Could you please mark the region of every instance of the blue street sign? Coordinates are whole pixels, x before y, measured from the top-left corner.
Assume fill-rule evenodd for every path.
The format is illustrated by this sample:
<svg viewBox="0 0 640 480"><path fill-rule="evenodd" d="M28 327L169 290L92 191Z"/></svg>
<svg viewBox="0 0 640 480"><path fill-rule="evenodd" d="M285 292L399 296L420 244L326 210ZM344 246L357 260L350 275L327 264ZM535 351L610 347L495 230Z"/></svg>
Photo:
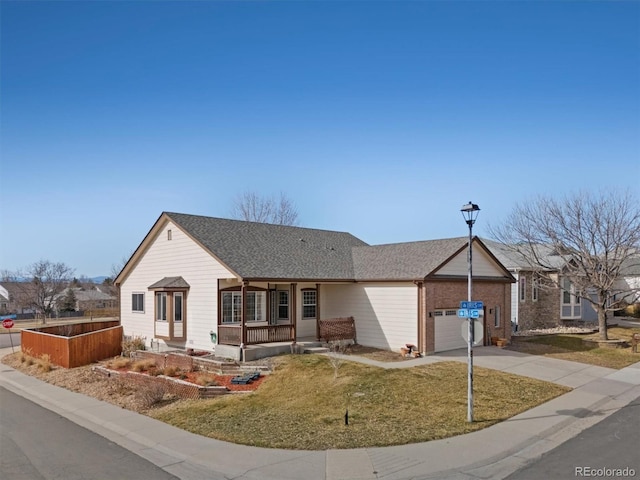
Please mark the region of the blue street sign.
<svg viewBox="0 0 640 480"><path fill-rule="evenodd" d="M482 301L461 301L460 304L460 308L463 309L483 309L484 305Z"/></svg>
<svg viewBox="0 0 640 480"><path fill-rule="evenodd" d="M477 309L469 309L470 317L473 318L479 318L479 313L481 312Z"/></svg>
<svg viewBox="0 0 640 480"><path fill-rule="evenodd" d="M17 315L16 314L12 314L10 315L6 315L0 316L0 321L7 320L5 319L15 320L17 319Z"/></svg>
<svg viewBox="0 0 640 480"><path fill-rule="evenodd" d="M457 316L460 318L469 318L469 310L465 308L466 309L461 309L457 310Z"/></svg>

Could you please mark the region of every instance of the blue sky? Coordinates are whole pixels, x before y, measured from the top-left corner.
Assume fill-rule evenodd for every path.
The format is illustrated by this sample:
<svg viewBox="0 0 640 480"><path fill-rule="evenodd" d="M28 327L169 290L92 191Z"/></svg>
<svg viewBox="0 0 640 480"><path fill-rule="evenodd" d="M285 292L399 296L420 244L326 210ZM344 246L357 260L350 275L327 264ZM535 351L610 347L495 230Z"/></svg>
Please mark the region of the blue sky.
<svg viewBox="0 0 640 480"><path fill-rule="evenodd" d="M462 236L468 233L459 208L471 199L482 208L473 233L484 235L489 224L498 224L515 204L537 195L562 195L582 189L638 189L640 174L640 2L398 1L179 1L1 1L1 34L0 269L14 270L42 259L68 263L79 276L109 275L112 266L134 250L163 210L227 217L234 197L245 190L267 195L283 192L297 203L302 226L347 231L372 244Z"/></svg>

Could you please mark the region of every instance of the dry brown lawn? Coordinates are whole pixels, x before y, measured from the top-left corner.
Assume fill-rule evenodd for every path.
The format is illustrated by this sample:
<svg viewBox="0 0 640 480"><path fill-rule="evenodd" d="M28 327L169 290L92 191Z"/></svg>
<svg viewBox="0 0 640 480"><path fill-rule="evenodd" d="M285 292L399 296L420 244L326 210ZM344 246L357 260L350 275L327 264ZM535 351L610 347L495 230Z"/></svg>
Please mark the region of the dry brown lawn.
<svg viewBox="0 0 640 480"><path fill-rule="evenodd" d="M212 400L178 402L150 412L153 417L194 433L236 443L266 447L292 449L360 448L421 442L459 435L487 427L547 401L571 389L537 380L480 368L474 368L474 424L466 422L467 400L467 366L458 362L446 362L407 369L384 369L347 361L340 367L337 379L327 357L318 355L289 355L279 358L276 370L255 393L244 396L228 396ZM348 408L349 424L345 426L345 415Z"/></svg>
<svg viewBox="0 0 640 480"><path fill-rule="evenodd" d="M536 355L540 355L610 368L619 369L640 361L640 353L633 353L630 346L625 348L595 348L582 342L582 338L598 338L598 333L590 335L568 334L558 334L527 337L513 337L512 343L506 349ZM630 343L632 333L640 333L640 328L613 327L608 330L609 339L625 339Z"/></svg>

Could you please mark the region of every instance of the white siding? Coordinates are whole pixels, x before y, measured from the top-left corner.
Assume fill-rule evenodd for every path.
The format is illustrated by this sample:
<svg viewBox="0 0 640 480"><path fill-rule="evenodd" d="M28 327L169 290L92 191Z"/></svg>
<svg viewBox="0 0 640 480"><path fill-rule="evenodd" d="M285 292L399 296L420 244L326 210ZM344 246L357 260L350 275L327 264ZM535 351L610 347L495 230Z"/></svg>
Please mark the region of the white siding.
<svg viewBox="0 0 640 480"><path fill-rule="evenodd" d="M154 293L148 290L149 286L165 277L182 276L190 286L185 298L186 347L207 350L214 349L208 332L212 331L217 332L217 279L222 278L231 278L235 276L230 272L170 221L160 232L121 285L121 317L125 335L133 335L144 336L148 346L154 335ZM131 296L133 292L145 293L145 313L132 313ZM167 229L172 229L172 240L167 239Z"/></svg>
<svg viewBox="0 0 640 480"><path fill-rule="evenodd" d="M499 268L491 257L483 250L479 248L473 248L473 276L496 277L505 277L504 272ZM464 250L454 257L449 262L436 272L435 276L444 275L455 275L459 276L468 274L468 269L467 250Z"/></svg>
<svg viewBox="0 0 640 480"><path fill-rule="evenodd" d="M322 319L354 316L356 326L357 340L359 344L390 350L396 350L408 343L417 345L418 341L417 334L418 323L417 286L411 283L361 283L357 284L321 285L321 315Z"/></svg>

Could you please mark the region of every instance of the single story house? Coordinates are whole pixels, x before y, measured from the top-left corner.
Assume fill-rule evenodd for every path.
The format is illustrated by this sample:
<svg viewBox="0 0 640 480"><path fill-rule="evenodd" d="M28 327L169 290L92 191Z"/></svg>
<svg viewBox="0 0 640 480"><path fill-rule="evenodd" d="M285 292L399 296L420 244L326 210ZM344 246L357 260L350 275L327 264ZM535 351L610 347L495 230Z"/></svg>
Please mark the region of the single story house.
<svg viewBox="0 0 640 480"><path fill-rule="evenodd" d="M148 346L152 340L164 348L189 348L211 350L217 345L234 346L315 339L319 335L318 320L339 317L354 317L358 344L396 351L407 343L415 345L424 354L466 347L461 331L463 319L456 317L460 302L467 299L467 237L371 246L348 233L163 212L114 281L120 290L120 316L125 335L145 337ZM482 313L487 338L492 337L511 338L511 284L515 279L478 237L473 240L473 297L486 305Z"/></svg>
<svg viewBox="0 0 640 480"><path fill-rule="evenodd" d="M98 310L112 309L117 308L117 298L98 289L98 287L89 287L88 289L76 287L69 287L55 297L56 305L58 307L60 303L69 292L69 291L73 291L73 295L76 301L75 306L75 311L86 311L87 313Z"/></svg>
<svg viewBox="0 0 640 480"><path fill-rule="evenodd" d="M598 323L597 312L589 301L576 295L576 289L568 279L562 275L565 260L550 248L541 246L539 252L545 264L551 267L540 271L535 269L520 255L501 243L487 239L482 239L483 242L516 279L511 288L511 321L518 330L526 330L540 328L551 328L556 326L586 323ZM623 299L625 305L640 302L640 256L633 256L623 262L620 278L616 281L611 301ZM542 275L551 280L544 285Z"/></svg>

